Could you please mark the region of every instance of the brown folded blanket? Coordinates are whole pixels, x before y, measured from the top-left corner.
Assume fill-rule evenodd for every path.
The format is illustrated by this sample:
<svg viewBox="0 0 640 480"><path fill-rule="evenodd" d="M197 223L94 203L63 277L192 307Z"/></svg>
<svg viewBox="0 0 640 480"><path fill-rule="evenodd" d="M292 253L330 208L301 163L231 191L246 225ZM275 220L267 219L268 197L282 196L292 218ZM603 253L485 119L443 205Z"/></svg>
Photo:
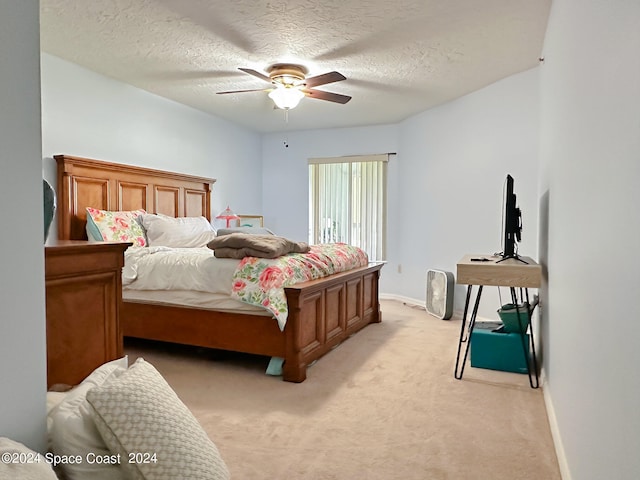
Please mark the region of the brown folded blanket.
<svg viewBox="0 0 640 480"><path fill-rule="evenodd" d="M290 253L305 253L309 251L309 245L304 242L295 242L280 236L272 235L256 235L241 233L232 233L232 234L216 237L207 244L208 248L214 250L215 257L220 258L229 258L240 259L248 256L272 259Z"/></svg>

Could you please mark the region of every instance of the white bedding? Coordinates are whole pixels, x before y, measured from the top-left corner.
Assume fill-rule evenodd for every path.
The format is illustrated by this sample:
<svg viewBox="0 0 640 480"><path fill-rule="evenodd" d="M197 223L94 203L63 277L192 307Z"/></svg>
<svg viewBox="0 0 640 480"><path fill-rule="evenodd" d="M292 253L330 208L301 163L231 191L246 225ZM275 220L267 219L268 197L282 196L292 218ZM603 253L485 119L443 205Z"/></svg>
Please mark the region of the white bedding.
<svg viewBox="0 0 640 480"><path fill-rule="evenodd" d="M129 302L134 302L167 305L213 310L222 312L251 314L256 315L273 316L270 312L263 308L251 305L229 297L228 294L220 294L196 291L174 290L151 291L137 290L123 290L123 299Z"/></svg>
<svg viewBox="0 0 640 480"><path fill-rule="evenodd" d="M208 248L171 248L170 247L129 247L125 252L125 264L123 269L122 280L124 290L163 290L194 291L230 295L233 275L239 260L233 259L220 259L215 257L212 250ZM179 254L179 261L176 261L177 254Z"/></svg>

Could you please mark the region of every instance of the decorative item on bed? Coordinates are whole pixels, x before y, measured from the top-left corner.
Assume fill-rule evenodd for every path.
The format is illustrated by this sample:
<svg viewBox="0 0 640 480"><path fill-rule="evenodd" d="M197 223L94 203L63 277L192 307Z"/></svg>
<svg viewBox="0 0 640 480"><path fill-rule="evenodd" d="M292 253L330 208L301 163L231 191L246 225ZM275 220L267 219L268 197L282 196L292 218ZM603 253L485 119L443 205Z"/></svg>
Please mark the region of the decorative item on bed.
<svg viewBox="0 0 640 480"><path fill-rule="evenodd" d="M211 225L210 194L216 180L69 156L55 156L58 166L59 233L62 239L83 239L94 228L87 226L92 220L98 228L97 240L113 235L141 246L128 248L123 273L123 303L120 315L122 332L127 336L237 351L283 358L283 380L301 382L306 378L306 367L348 337L368 324L381 321L378 297L378 281L381 264L369 264L365 253L354 247L339 244L310 246L261 231L257 235L229 230L218 236ZM269 257L285 246L285 256ZM227 258L241 251L246 253L233 258ZM178 262L169 259L180 257Z"/></svg>

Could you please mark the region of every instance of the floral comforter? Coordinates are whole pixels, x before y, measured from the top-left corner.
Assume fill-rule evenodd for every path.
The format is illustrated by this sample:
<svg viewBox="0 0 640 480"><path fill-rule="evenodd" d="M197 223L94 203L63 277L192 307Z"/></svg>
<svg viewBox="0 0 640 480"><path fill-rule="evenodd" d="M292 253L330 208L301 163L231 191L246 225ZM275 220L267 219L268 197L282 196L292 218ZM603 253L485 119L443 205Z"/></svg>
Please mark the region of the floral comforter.
<svg viewBox="0 0 640 480"><path fill-rule="evenodd" d="M311 245L310 252L302 254L296 253L286 255L275 259L268 259L252 257L245 257L237 267L233 277L232 297L247 303L265 308L271 312L277 320L281 330L283 330L287 319L288 311L284 288L299 283L312 280L333 274L368 265L368 258L366 253L360 248L341 243Z"/></svg>

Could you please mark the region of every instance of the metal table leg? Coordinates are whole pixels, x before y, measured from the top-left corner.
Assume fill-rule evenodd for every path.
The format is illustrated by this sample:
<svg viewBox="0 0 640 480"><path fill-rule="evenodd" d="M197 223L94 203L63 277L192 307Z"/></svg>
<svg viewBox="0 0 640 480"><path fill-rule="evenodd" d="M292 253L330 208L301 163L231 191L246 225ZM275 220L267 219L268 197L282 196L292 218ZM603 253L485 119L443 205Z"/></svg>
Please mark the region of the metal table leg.
<svg viewBox="0 0 640 480"><path fill-rule="evenodd" d="M528 289L525 289L526 301L523 297L523 292L520 288L520 299L527 307L527 314L529 322L531 353L531 360L529 357L525 339L526 331L523 327L520 311L518 307L518 300L515 287L510 287L511 293L512 301L516 306L516 310L522 346L528 373L529 381L531 388L538 388L539 386L538 368L536 356L534 335L533 331L532 316L533 311L530 306L529 299ZM534 385L533 378L535 375L535 383Z"/></svg>
<svg viewBox="0 0 640 480"><path fill-rule="evenodd" d="M462 379L471 343L471 337L475 324L483 287L481 284L478 289L469 321L467 326L467 317L472 294L473 285L468 285L464 311L462 320L454 374L455 379ZM527 313L529 320L530 332L531 359L529 357L525 337L520 310L516 307L516 313L521 333L521 340L523 352L525 359L531 388L539 388L538 368L535 347L535 341L533 331L532 315L533 310L530 306L528 289L520 289L520 302L528 305L528 309ZM510 287L512 301L515 305L519 304L517 292L515 287ZM463 355L462 353L462 345L466 343Z"/></svg>
<svg viewBox="0 0 640 480"><path fill-rule="evenodd" d="M463 316L457 352L456 363L454 372L454 376L457 380L462 378L469 350L471 342L471 336L475 323L478 309L483 287L482 285L479 286L467 331L465 336L465 327L467 318L468 308L472 291L472 285L468 285L467 293ZM463 343L467 343L464 352L464 357L460 363L461 352Z"/></svg>

